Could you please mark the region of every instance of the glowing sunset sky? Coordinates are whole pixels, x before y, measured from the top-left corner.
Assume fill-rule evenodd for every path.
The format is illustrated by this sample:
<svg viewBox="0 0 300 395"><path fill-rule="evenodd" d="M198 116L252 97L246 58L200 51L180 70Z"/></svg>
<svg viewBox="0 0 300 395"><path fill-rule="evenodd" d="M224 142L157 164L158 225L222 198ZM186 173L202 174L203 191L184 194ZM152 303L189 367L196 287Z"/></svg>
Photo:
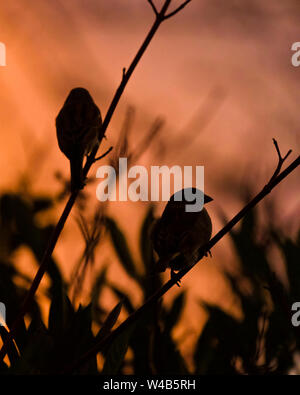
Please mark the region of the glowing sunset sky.
<svg viewBox="0 0 300 395"><path fill-rule="evenodd" d="M138 163L146 165L205 165L205 188L217 203L210 208L217 229L219 225L216 208L220 207L230 218L240 206L240 196L233 196L249 181L258 191L271 174L277 160L271 137L277 138L284 153L291 147L296 154L300 144L300 69L291 65L291 44L300 40L300 4L298 0L242 1L193 0L183 11L163 24L154 38L128 85L107 132L108 140L101 149L115 145L129 104L135 108L136 118L130 141L133 147L139 142L157 116L163 117L165 125L158 141L153 144ZM0 67L0 142L1 189L14 188L21 173L27 171L34 175L32 189L50 194L60 186L53 175L59 169L65 176L69 177L69 164L57 147L54 120L70 89L76 86L83 86L89 90L104 115L122 76L122 68L128 66L153 22L153 12L146 0L15 0L2 2L0 6L0 42L6 43L7 67ZM294 172L275 192L278 209L278 221L285 221L292 216L299 204L299 198L295 192L300 173ZM200 269L203 285L199 293L190 275L185 283L194 288L194 295L210 296L213 287L215 297L221 299L223 294L216 269ZM145 206L119 203L114 206L122 227L128 230L128 218L133 229L140 225ZM81 247L74 246L71 220L55 252L60 258L72 261ZM42 156L29 161L39 146ZM136 240L135 230L128 235L133 245ZM158 145L164 148L164 156L157 155ZM95 184L91 189L96 203ZM218 251L212 262L218 262ZM173 8L181 2L173 1ZM233 302L228 300L228 309Z"/></svg>

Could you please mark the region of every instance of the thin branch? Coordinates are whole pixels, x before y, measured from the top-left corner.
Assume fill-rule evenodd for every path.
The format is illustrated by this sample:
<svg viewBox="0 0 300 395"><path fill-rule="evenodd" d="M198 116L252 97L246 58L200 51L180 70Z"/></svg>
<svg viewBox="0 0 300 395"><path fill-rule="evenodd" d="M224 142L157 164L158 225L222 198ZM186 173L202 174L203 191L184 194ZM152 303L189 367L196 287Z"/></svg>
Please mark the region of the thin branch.
<svg viewBox="0 0 300 395"><path fill-rule="evenodd" d="M155 5L154 4L152 0L147 0L150 5L152 8L156 16L158 15L158 10L157 10Z"/></svg>
<svg viewBox="0 0 300 395"><path fill-rule="evenodd" d="M72 364L66 367L63 373L69 373L71 372L87 360L93 357L118 336L122 331L126 329L140 317L149 307L155 303L188 272L197 264L197 262L193 264L185 267L177 273L166 283L150 297L147 300L142 306L133 313L120 325L100 342L93 347ZM300 156L298 156L290 165L273 179L269 181L267 185L233 218L204 246L198 251L198 261L218 242L255 206L278 184L300 165Z"/></svg>
<svg viewBox="0 0 300 395"><path fill-rule="evenodd" d="M275 138L273 138L273 142L275 146L278 156L278 163L273 175L272 176L269 182L270 182L279 174L281 169L284 162L290 154L292 152L291 148L283 158L281 155L281 153L277 142Z"/></svg>
<svg viewBox="0 0 300 395"><path fill-rule="evenodd" d="M8 348L33 301L35 294L44 275L47 269L48 264L60 235L64 227L66 221L72 209L78 195L79 191L73 191L69 198L58 222L51 236L47 247L45 251L38 270L33 280L30 288L25 298L23 305L19 314L11 326L9 334L0 351L0 362L4 359ZM160 12L156 17L154 22L142 44L127 70L123 69L121 82L114 95L103 122L101 129L101 136L98 143L88 157L83 170L83 175L86 177L95 160L99 148L105 135L107 129L125 88L130 78L139 62L149 45L153 37L164 20L164 16L170 4L171 0L165 0Z"/></svg>
<svg viewBox="0 0 300 395"><path fill-rule="evenodd" d="M112 145L105 153L98 157L94 159L94 164L97 160L98 161L102 159L110 153L113 149Z"/></svg>
<svg viewBox="0 0 300 395"><path fill-rule="evenodd" d="M191 0L187 0L183 3L177 8L173 11L168 14L164 15L164 19L167 19L173 16L183 9L187 4L191 2Z"/></svg>

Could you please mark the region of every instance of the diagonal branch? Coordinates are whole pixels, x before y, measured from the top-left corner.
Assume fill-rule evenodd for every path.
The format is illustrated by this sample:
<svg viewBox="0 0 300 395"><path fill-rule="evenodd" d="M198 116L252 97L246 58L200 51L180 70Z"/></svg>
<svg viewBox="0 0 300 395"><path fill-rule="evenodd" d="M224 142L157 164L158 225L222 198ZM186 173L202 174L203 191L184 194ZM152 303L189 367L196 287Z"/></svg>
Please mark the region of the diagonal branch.
<svg viewBox="0 0 300 395"><path fill-rule="evenodd" d="M122 331L126 329L132 324L139 319L139 318L149 307L155 303L188 272L198 263L196 263L185 267L177 273L166 283L150 297L147 300L142 306L133 313L121 324L113 331L83 355L76 361L67 367L62 373L70 373L79 366L90 358L94 357L116 338ZM285 178L300 165L300 156L298 156L287 168L270 180L266 186L234 217L204 246L198 251L198 261L203 258L204 254L206 253L230 231L240 220ZM274 143L276 148L277 143ZM287 155L285 157L286 160Z"/></svg>

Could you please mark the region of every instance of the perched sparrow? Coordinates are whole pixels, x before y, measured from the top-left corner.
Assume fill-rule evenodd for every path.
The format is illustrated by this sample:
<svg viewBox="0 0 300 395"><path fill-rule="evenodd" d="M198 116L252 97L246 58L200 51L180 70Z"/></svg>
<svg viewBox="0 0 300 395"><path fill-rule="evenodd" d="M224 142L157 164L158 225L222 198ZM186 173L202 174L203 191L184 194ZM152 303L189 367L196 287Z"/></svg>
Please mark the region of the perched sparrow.
<svg viewBox="0 0 300 395"><path fill-rule="evenodd" d="M159 259L156 268L160 272L165 271L168 266L171 270L171 276L174 275L174 271L178 271L187 265L196 262L198 258L198 249L210 240L212 232L212 225L210 217L204 206L201 211L195 212L186 212L186 205L194 203L185 199L184 194L182 189L182 201L175 201L174 197L177 193L173 195L168 202L161 217L157 221L154 225L151 232L151 237L154 249L158 253ZM204 205L214 199L204 194ZM195 188L191 188L193 193L203 193Z"/></svg>
<svg viewBox="0 0 300 395"><path fill-rule="evenodd" d="M71 90L65 102L56 119L56 126L58 143L60 149L70 161L71 179L71 191L82 189L84 185L83 174L82 169L84 156L89 154L98 142L102 123L101 114L99 109L86 89L82 88L76 88Z"/></svg>

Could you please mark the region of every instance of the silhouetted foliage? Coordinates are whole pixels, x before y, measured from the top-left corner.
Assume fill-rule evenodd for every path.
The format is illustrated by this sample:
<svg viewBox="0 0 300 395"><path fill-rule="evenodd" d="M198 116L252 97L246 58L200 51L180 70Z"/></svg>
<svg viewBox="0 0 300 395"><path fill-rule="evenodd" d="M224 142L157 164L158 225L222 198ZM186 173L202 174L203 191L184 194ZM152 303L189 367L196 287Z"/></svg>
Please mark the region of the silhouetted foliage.
<svg viewBox="0 0 300 395"><path fill-rule="evenodd" d="M231 238L240 262L239 275L223 272L231 286L232 292L239 298L242 312L242 319L238 320L217 306L202 302L200 304L208 314L208 318L191 353L193 357L193 370L182 356L173 334L174 327L179 323L185 304L186 292L179 289L169 308L160 301L153 306L134 323L115 337L102 350L103 363L100 372L110 374L132 372L140 375L147 374L286 374L293 366L293 354L300 350L299 330L291 324L291 304L299 299L300 282L299 269L299 246L300 232L296 241L286 237L272 225L265 226L263 241L257 237L258 222L257 211L252 211L243 219L238 230L231 232ZM0 367L2 374L33 374L62 372L94 346L106 338L112 331L122 309L128 316L135 311L135 304L126 290L107 278L107 265L103 266L96 276L90 294L90 305L75 309L68 296L68 286L62 278L57 264L53 258L47 271L52 282L46 292L51 301L48 322L43 322L37 298L28 316L28 322L21 325L14 342L8 349L9 366L3 362ZM1 223L0 301L6 304L8 327L0 326L0 335L3 341L7 336L7 331L19 312L26 290L26 285L17 285L19 277L29 285L29 280L15 268L14 254L20 246L29 247L38 262L45 246L52 226L41 227L36 220L37 214L51 207L54 203L48 197L28 198L6 193L0 197ZM146 213L140 232L140 257L134 256L124 233L116 220L106 216L103 222L123 269L141 290L143 302L162 285L160 276L154 273L155 261L149 235L154 219L152 205ZM269 250L276 247L282 254L289 281L287 290L271 269ZM83 374L99 374L96 357L92 356L75 368L74 373ZM108 313L101 303L102 293L105 288L110 290L120 302ZM249 291L245 293L241 286L246 280ZM92 321L98 326L98 333L92 332ZM132 357L125 356L129 347Z"/></svg>

